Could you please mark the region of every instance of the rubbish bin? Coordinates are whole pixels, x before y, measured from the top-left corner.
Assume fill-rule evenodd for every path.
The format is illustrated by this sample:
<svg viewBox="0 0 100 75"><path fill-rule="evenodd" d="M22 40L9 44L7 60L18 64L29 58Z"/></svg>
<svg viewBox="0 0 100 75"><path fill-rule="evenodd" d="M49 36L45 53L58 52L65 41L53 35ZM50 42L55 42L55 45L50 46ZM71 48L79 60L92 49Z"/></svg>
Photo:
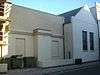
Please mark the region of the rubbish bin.
<svg viewBox="0 0 100 75"><path fill-rule="evenodd" d="M77 58L76 60L75 58L75 64L82 64L82 59L81 58Z"/></svg>
<svg viewBox="0 0 100 75"><path fill-rule="evenodd" d="M26 68L31 68L36 67L36 63L37 61L35 57L24 57L23 60L25 69Z"/></svg>

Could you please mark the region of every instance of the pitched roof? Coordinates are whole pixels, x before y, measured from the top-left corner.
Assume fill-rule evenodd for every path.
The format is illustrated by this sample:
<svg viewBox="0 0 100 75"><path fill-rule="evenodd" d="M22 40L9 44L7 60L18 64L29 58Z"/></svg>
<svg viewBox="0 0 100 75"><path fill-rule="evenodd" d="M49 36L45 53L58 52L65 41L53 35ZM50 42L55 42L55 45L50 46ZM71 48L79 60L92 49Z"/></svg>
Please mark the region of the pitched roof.
<svg viewBox="0 0 100 75"><path fill-rule="evenodd" d="M71 23L71 17L76 15L81 9L82 7L75 9L71 11L61 14L58 16L63 16L65 19L65 23Z"/></svg>

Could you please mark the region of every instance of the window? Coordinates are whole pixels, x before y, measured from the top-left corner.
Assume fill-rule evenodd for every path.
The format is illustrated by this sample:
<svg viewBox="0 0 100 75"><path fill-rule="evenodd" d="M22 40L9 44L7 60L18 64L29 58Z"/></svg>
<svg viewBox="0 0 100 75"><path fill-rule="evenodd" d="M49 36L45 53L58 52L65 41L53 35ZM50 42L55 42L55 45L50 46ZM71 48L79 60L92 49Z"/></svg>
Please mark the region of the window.
<svg viewBox="0 0 100 75"><path fill-rule="evenodd" d="M0 23L0 32L2 30L3 26L1 22Z"/></svg>
<svg viewBox="0 0 100 75"><path fill-rule="evenodd" d="M0 41L4 40L3 39L2 35L1 37L0 35Z"/></svg>
<svg viewBox="0 0 100 75"><path fill-rule="evenodd" d="M3 35L3 32L0 32L0 35Z"/></svg>
<svg viewBox="0 0 100 75"><path fill-rule="evenodd" d="M90 39L90 50L94 50L94 33L92 32L89 33Z"/></svg>
<svg viewBox="0 0 100 75"><path fill-rule="evenodd" d="M16 38L15 41L16 42L15 45L15 49L16 55L21 55L25 56L26 54L26 53L25 49L26 51L25 46L25 38Z"/></svg>
<svg viewBox="0 0 100 75"><path fill-rule="evenodd" d="M4 34L1 32L0 33L0 41L4 40L3 39L2 35Z"/></svg>
<svg viewBox="0 0 100 75"><path fill-rule="evenodd" d="M87 31L82 31L82 40L83 46L83 50L88 50L87 41Z"/></svg>
<svg viewBox="0 0 100 75"><path fill-rule="evenodd" d="M59 41L53 40L52 43L52 49L51 54L52 52L52 57L55 58L59 57Z"/></svg>

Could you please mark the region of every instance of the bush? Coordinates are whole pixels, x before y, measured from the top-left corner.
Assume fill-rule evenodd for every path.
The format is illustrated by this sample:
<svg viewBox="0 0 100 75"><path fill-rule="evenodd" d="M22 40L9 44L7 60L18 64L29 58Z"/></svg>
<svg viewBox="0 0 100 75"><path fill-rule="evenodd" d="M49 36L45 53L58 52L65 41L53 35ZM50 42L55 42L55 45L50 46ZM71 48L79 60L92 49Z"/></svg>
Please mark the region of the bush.
<svg viewBox="0 0 100 75"><path fill-rule="evenodd" d="M22 68L22 59L18 58L6 58L6 61L8 65L8 69L15 69Z"/></svg>
<svg viewBox="0 0 100 75"><path fill-rule="evenodd" d="M8 69L15 69L22 68L22 60L23 60L21 56L22 55L13 55L9 58L6 58L6 61L8 65ZM21 58L18 58L19 57Z"/></svg>
<svg viewBox="0 0 100 75"><path fill-rule="evenodd" d="M5 62L6 61L8 65L8 69L11 69L11 62L10 58L5 58Z"/></svg>
<svg viewBox="0 0 100 75"><path fill-rule="evenodd" d="M22 55L13 55L12 57L11 55L10 62L11 69L15 69L22 68L23 61L22 63L23 60Z"/></svg>
<svg viewBox="0 0 100 75"><path fill-rule="evenodd" d="M5 58L0 58L0 64L7 63Z"/></svg>
<svg viewBox="0 0 100 75"><path fill-rule="evenodd" d="M6 61L8 65L8 69L16 69L21 68L25 67L23 68L32 68L37 66L37 58L35 57L29 57L17 58L17 56L13 55L15 56L9 57L11 58L6 58L5 61ZM4 62L3 59L2 62ZM22 67L22 63L23 65L23 67Z"/></svg>

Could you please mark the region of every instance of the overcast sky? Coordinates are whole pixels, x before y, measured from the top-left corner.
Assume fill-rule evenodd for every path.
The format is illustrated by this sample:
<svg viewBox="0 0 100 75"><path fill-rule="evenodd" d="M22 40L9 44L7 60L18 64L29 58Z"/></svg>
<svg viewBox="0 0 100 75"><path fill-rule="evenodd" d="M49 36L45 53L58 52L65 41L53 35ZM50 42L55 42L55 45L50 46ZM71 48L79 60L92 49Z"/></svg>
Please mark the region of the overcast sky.
<svg viewBox="0 0 100 75"><path fill-rule="evenodd" d="M53 14L57 14L56 15L66 12L70 10L74 10L72 9L78 8L84 5L84 4L88 4L89 6L93 6L94 5L96 1L99 2L100 2L100 0L15 0L11 0L12 3L18 5L30 8L35 9L46 12Z"/></svg>

